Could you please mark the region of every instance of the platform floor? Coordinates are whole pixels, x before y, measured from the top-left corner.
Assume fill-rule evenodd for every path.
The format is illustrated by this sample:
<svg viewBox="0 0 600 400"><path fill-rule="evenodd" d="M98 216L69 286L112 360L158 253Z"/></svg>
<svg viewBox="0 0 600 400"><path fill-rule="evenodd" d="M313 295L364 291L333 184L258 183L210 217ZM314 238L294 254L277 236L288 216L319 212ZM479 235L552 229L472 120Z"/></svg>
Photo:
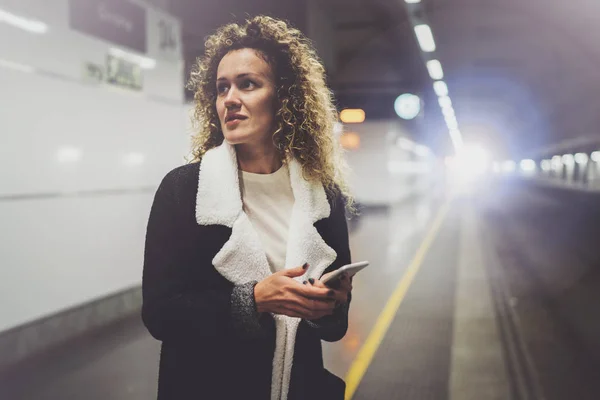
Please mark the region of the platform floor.
<svg viewBox="0 0 600 400"><path fill-rule="evenodd" d="M368 210L351 224L351 245L353 261L369 260L372 266L355 277L349 329L344 339L334 344L324 343L324 361L329 370L348 380L347 398L362 399L444 400L529 399L600 399L598 352L599 323L588 320L600 303L591 304L600 285L589 259L566 254L568 246L556 236L544 231L543 225L525 217L530 209L552 212L552 201L529 194L496 191L477 196L459 196L451 199L443 192L413 198L393 207ZM131 400L155 398L157 380L159 344L148 335L138 318L134 316L35 360L0 378L0 399L55 400ZM380 329L386 317L389 324L386 329ZM396 301L397 310L388 306Z"/></svg>

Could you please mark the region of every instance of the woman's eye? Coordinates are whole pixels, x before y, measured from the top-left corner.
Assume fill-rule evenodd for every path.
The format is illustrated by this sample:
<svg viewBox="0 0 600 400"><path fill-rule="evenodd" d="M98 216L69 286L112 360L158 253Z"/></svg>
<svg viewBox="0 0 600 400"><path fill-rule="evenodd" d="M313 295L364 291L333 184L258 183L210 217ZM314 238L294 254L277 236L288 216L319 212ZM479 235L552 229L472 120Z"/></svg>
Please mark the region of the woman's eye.
<svg viewBox="0 0 600 400"><path fill-rule="evenodd" d="M228 88L228 86L224 84L222 84L217 86L217 92L218 94L222 94L226 92Z"/></svg>
<svg viewBox="0 0 600 400"><path fill-rule="evenodd" d="M252 89L256 86L255 83L249 80L247 80L243 82L241 86L242 89Z"/></svg>

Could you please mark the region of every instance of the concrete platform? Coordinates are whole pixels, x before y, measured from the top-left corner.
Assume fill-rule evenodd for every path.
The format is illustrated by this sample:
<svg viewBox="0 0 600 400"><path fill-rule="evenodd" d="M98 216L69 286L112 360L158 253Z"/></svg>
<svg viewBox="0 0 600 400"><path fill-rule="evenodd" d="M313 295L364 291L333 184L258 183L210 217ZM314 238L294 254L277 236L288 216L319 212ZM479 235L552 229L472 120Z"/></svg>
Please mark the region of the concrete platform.
<svg viewBox="0 0 600 400"><path fill-rule="evenodd" d="M573 294L581 285L581 275L590 269L578 257L567 257L559 239L536 229L533 222L522 216L529 209L552 206L552 200L495 196L454 199L436 230L431 231L447 198L442 194L412 198L393 207L368 210L351 224L350 237L353 261L368 260L373 264L355 278L349 331L339 343L323 343L325 367L343 378L357 365L358 355L370 339L384 309L408 274L412 274L397 308L390 317L388 328L375 344L375 352L365 365L365 373L354 381L353 399L451 400L540 399L599 399L597 362L593 356L594 324L588 324L583 336L576 335L591 305L592 288ZM34 359L0 376L0 399L122 400L150 399L155 397L158 367L159 343L150 337L136 315ZM570 270L565 271L565 260L579 260ZM520 203L520 211L511 206L511 201ZM550 240L552 248L545 247Z"/></svg>

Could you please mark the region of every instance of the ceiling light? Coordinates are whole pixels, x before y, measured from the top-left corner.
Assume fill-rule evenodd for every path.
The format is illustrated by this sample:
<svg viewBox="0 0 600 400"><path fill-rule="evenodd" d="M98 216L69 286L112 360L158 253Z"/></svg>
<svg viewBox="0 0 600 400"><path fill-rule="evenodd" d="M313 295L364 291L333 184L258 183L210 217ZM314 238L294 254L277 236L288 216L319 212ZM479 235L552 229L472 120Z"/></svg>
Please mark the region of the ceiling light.
<svg viewBox="0 0 600 400"><path fill-rule="evenodd" d="M591 153L591 159L596 162L599 163L600 163L600 151L595 151Z"/></svg>
<svg viewBox="0 0 600 400"><path fill-rule="evenodd" d="M460 149L462 146L462 137L460 131L457 129L450 129L449 132L451 139L456 150Z"/></svg>
<svg viewBox="0 0 600 400"><path fill-rule="evenodd" d="M451 99L447 96L441 96L443 97L439 97L438 100L439 104L442 109L446 108L450 108L452 107L452 103Z"/></svg>
<svg viewBox="0 0 600 400"><path fill-rule="evenodd" d="M574 157L575 162L579 164L583 164L587 162L588 160L588 158L587 154L583 153L576 153Z"/></svg>
<svg viewBox="0 0 600 400"><path fill-rule="evenodd" d="M345 109L341 111L340 116L341 121L345 123L360 123L364 122L365 118L366 118L364 110L360 109Z"/></svg>
<svg viewBox="0 0 600 400"><path fill-rule="evenodd" d="M397 97L394 103L394 108L397 115L401 118L407 120L411 120L418 116L421 109L421 101L419 97L415 95L409 93L405 93Z"/></svg>
<svg viewBox="0 0 600 400"><path fill-rule="evenodd" d="M37 20L29 19L13 14L4 10L0 9L0 21L21 29L25 30L32 33L42 34L48 32L48 25L43 22Z"/></svg>
<svg viewBox="0 0 600 400"><path fill-rule="evenodd" d="M551 168L551 160L546 159L541 161L541 169L544 171L549 171Z"/></svg>
<svg viewBox="0 0 600 400"><path fill-rule="evenodd" d="M522 171L526 172L530 172L535 171L536 167L536 164L534 160L530 159L525 159L520 162L520 167Z"/></svg>
<svg viewBox="0 0 600 400"><path fill-rule="evenodd" d="M553 169L557 169L562 166L562 157L558 155L556 155L552 157L551 162Z"/></svg>
<svg viewBox="0 0 600 400"><path fill-rule="evenodd" d="M444 78L444 74L443 71L442 66L439 60L435 59L434 60L430 60L426 62L427 69L431 78L434 80L440 80Z"/></svg>
<svg viewBox="0 0 600 400"><path fill-rule="evenodd" d="M447 108L442 108L442 112L445 118L446 117L455 117L455 112L453 108L451 107Z"/></svg>
<svg viewBox="0 0 600 400"><path fill-rule="evenodd" d="M433 86L435 92L437 96L441 97L448 96L449 93L447 84L443 81L436 81Z"/></svg>
<svg viewBox="0 0 600 400"><path fill-rule="evenodd" d="M449 130L457 130L458 128L458 123L456 120L456 119L449 119L445 121Z"/></svg>
<svg viewBox="0 0 600 400"><path fill-rule="evenodd" d="M510 160L507 160L502 163L502 170L505 172L509 173L514 171L516 167L516 163L514 161Z"/></svg>
<svg viewBox="0 0 600 400"><path fill-rule="evenodd" d="M404 1L408 4L416 4L421 2L421 0L406 0Z"/></svg>
<svg viewBox="0 0 600 400"><path fill-rule="evenodd" d="M574 164L574 156L571 154L566 154L562 156L562 161L564 165L570 166Z"/></svg>
<svg viewBox="0 0 600 400"><path fill-rule="evenodd" d="M414 30L418 41L421 48L423 52L432 52L436 50L436 47L431 28L426 24L415 25Z"/></svg>

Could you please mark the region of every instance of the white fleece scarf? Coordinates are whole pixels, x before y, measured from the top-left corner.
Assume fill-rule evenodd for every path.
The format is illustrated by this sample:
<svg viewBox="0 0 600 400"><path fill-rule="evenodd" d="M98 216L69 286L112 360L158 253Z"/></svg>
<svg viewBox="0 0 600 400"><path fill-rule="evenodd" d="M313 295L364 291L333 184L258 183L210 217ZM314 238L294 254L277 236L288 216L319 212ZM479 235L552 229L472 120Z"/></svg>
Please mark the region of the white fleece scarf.
<svg viewBox="0 0 600 400"><path fill-rule="evenodd" d="M199 180L196 204L196 220L199 225L223 225L233 229L230 238L223 246L211 262L219 273L234 284L239 285L253 280L261 281L271 274L265 251L257 234L243 208L238 173L238 166L235 147L224 141L222 145L210 150L204 155L200 167ZM319 278L327 267L333 263L337 256L336 252L325 243L313 224L319 220L329 217L331 209L322 184L308 182L302 176L301 165L293 159L288 162L291 185L295 200L291 215L285 263L285 269L295 268L307 262L311 265L305 275L295 279L302 281L310 277ZM271 391L271 400L286 400L288 395L296 335L300 319L281 315L274 315L276 327L276 344L273 361Z"/></svg>

